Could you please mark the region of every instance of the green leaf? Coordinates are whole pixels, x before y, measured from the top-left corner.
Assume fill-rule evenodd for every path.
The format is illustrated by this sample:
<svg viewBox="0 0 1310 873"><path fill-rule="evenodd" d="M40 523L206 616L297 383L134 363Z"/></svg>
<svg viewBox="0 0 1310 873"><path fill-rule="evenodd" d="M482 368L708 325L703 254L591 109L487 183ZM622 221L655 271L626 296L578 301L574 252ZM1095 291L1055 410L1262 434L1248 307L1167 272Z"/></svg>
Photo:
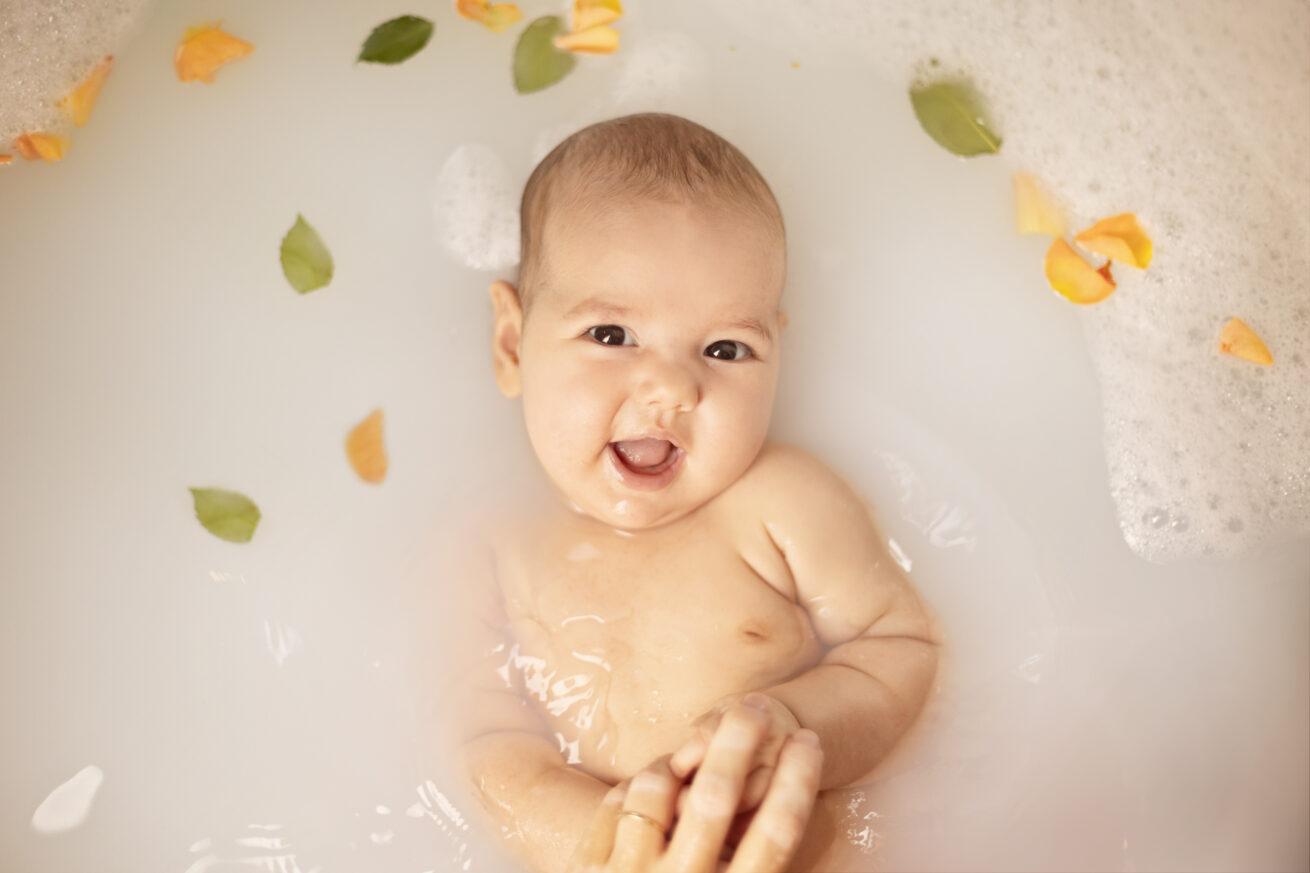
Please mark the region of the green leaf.
<svg viewBox="0 0 1310 873"><path fill-rule="evenodd" d="M407 59L425 47L433 33L433 23L426 19L414 16L401 16L388 21L374 28L363 45L357 60L385 64L397 64Z"/></svg>
<svg viewBox="0 0 1310 873"><path fill-rule="evenodd" d="M281 263L285 276L294 289L303 294L327 285L333 276L333 261L330 253L315 230L298 213L296 222L282 239L280 253Z"/></svg>
<svg viewBox="0 0 1310 873"><path fill-rule="evenodd" d="M260 519L260 511L250 499L240 493L212 488L190 488L194 501L196 517L205 528L216 537L230 542L239 543L249 542Z"/></svg>
<svg viewBox="0 0 1310 873"><path fill-rule="evenodd" d="M563 20L557 16L544 16L533 21L522 33L516 47L513 64L514 85L518 93L529 93L541 90L558 82L574 68L576 60L572 54L555 48L551 40L564 30Z"/></svg>
<svg viewBox="0 0 1310 873"><path fill-rule="evenodd" d="M988 126L981 99L969 82L961 80L949 80L911 87L910 98L916 115L923 129L941 146L954 154L965 157L998 152L1002 141Z"/></svg>

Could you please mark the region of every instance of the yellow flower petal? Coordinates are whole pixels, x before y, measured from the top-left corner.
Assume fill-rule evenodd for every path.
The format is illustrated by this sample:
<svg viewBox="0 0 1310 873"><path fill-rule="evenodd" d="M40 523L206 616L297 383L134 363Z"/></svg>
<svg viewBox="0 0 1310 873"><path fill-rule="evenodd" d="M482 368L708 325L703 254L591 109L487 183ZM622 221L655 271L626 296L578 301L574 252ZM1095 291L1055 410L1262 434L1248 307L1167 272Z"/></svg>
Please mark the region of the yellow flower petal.
<svg viewBox="0 0 1310 873"><path fill-rule="evenodd" d="M199 81L211 83L215 72L227 63L248 56L255 49L252 45L219 29L216 23L189 28L176 49L174 62L179 81Z"/></svg>
<svg viewBox="0 0 1310 873"><path fill-rule="evenodd" d="M1062 210L1036 177L1029 173L1019 172L1014 174L1013 180L1016 203L1016 227L1019 234L1036 234L1060 237L1065 234L1066 224Z"/></svg>
<svg viewBox="0 0 1310 873"><path fill-rule="evenodd" d="M1240 319L1232 316L1221 328L1219 344L1220 352L1265 366L1272 366L1273 360L1270 351L1258 335Z"/></svg>
<svg viewBox="0 0 1310 873"><path fill-rule="evenodd" d="M1140 225L1134 213L1123 213L1100 221L1074 237L1074 241L1087 250L1119 262L1126 263L1138 268L1145 269L1152 259L1153 247L1152 241Z"/></svg>
<svg viewBox="0 0 1310 873"><path fill-rule="evenodd" d="M89 118L102 86L110 71L113 63L113 55L106 57L68 94L59 101L58 106L66 112L77 126L83 126Z"/></svg>
<svg viewBox="0 0 1310 873"><path fill-rule="evenodd" d="M617 51L619 44L619 33L609 26L601 26L557 36L552 40L555 47L561 50L578 53L608 54Z"/></svg>
<svg viewBox="0 0 1310 873"><path fill-rule="evenodd" d="M68 146L68 141L63 137L51 134L35 132L21 135L14 140L14 146L21 156L28 160L40 159L49 162L61 161Z"/></svg>
<svg viewBox="0 0 1310 873"><path fill-rule="evenodd" d="M1061 238L1056 238L1048 250L1045 261L1045 270L1047 279L1053 289L1072 302L1078 304L1091 304L1101 301L1113 293L1116 287L1107 264L1098 270L1094 268L1075 252L1071 246Z"/></svg>
<svg viewBox="0 0 1310 873"><path fill-rule="evenodd" d="M576 32L590 28L609 24L621 17L623 11L620 0L574 0L571 31Z"/></svg>
<svg viewBox="0 0 1310 873"><path fill-rule="evenodd" d="M383 441L383 414L381 409L374 411L351 430L346 440L346 453L351 464L358 476L364 481L375 484L382 482L386 475L388 466L388 459Z"/></svg>
<svg viewBox="0 0 1310 873"><path fill-rule="evenodd" d="M496 32L503 31L523 17L521 10L515 3L491 3L487 0L456 0L456 11L464 18L478 22Z"/></svg>

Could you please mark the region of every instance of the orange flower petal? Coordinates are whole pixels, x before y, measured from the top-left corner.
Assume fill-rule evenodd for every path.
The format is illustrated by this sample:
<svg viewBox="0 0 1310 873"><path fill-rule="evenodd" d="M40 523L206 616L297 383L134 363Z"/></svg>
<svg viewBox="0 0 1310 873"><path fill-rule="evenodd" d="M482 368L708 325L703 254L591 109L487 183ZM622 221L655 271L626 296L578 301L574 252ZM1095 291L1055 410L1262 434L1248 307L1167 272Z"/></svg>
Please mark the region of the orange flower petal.
<svg viewBox="0 0 1310 873"><path fill-rule="evenodd" d="M180 81L199 81L211 83L215 72L226 64L249 55L254 50L254 46L219 29L217 22L188 29L176 50L174 60L176 73Z"/></svg>
<svg viewBox="0 0 1310 873"><path fill-rule="evenodd" d="M113 63L113 55L106 57L68 94L59 101L58 106L69 115L77 126L83 126L89 118L102 86L110 71Z"/></svg>
<svg viewBox="0 0 1310 873"><path fill-rule="evenodd" d="M7 154L0 154L0 166L7 165L12 163L13 159L11 155Z"/></svg>
<svg viewBox="0 0 1310 873"><path fill-rule="evenodd" d="M1141 227L1135 214L1123 213L1102 220L1075 236L1073 240L1086 250L1144 270L1149 265L1153 252L1152 240Z"/></svg>
<svg viewBox="0 0 1310 873"><path fill-rule="evenodd" d="M40 159L49 162L61 161L68 146L68 141L63 137L51 134L35 132L21 135L14 140L14 146L21 156L28 160Z"/></svg>
<svg viewBox="0 0 1310 873"><path fill-rule="evenodd" d="M1101 301L1114 292L1116 286L1110 273L1108 263L1098 270L1094 268L1075 252L1071 246L1061 238L1056 238L1048 250L1045 261L1045 270L1047 279L1053 289L1072 302L1078 304L1091 304Z"/></svg>
<svg viewBox="0 0 1310 873"><path fill-rule="evenodd" d="M383 441L383 414L381 409L374 411L356 426L348 435L346 441L346 452L351 465L362 480L374 484L382 482L386 475L388 467L388 459Z"/></svg>
<svg viewBox="0 0 1310 873"><path fill-rule="evenodd" d="M615 21L622 15L623 11L620 0L575 0L573 7L571 31L576 32L593 27L606 25Z"/></svg>
<svg viewBox="0 0 1310 873"><path fill-rule="evenodd" d="M552 40L555 47L561 50L578 53L586 53L607 54L615 52L619 46L619 33L609 26L601 26L557 36Z"/></svg>
<svg viewBox="0 0 1310 873"><path fill-rule="evenodd" d="M1258 335L1246 324L1238 318L1232 317L1221 327L1219 349L1223 353L1265 366L1272 366L1273 360L1270 351Z"/></svg>
<svg viewBox="0 0 1310 873"><path fill-rule="evenodd" d="M496 32L502 31L521 19L524 15L515 3L491 3L487 0L456 0L456 11L464 18L478 22Z"/></svg>
<svg viewBox="0 0 1310 873"><path fill-rule="evenodd" d="M1063 212L1036 177L1029 173L1019 172L1014 174L1013 181L1016 204L1016 229L1021 234L1037 234L1058 237L1063 236L1066 230L1066 224Z"/></svg>

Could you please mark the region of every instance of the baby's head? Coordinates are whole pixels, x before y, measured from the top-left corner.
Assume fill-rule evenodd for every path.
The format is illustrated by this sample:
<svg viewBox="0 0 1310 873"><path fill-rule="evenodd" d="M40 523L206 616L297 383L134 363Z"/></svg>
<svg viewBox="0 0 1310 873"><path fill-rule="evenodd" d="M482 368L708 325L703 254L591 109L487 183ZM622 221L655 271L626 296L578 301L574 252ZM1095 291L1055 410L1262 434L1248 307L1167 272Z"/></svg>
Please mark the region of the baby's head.
<svg viewBox="0 0 1310 873"><path fill-rule="evenodd" d="M766 437L780 364L780 333L786 320L779 307L786 269L784 226L779 208L766 182L743 154L715 133L676 115L641 114L601 122L574 133L542 160L526 183L521 204L522 255L517 286L498 280L490 288L495 316L493 347L497 384L507 397L521 396L529 439L549 478L571 504L606 524L630 530L658 526L688 514L728 488L754 461Z"/></svg>

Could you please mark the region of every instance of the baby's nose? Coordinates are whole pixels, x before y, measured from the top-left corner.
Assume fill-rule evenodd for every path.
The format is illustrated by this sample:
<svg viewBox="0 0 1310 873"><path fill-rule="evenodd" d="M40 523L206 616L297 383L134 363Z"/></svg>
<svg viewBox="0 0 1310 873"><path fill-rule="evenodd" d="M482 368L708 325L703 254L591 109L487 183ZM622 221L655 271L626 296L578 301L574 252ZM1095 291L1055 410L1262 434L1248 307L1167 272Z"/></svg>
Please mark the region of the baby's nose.
<svg viewBox="0 0 1310 873"><path fill-rule="evenodd" d="M660 411L671 410L687 412L694 408L700 399L700 385L697 376L689 367L668 360L654 359L647 362L638 374L634 398L640 405L657 407Z"/></svg>

